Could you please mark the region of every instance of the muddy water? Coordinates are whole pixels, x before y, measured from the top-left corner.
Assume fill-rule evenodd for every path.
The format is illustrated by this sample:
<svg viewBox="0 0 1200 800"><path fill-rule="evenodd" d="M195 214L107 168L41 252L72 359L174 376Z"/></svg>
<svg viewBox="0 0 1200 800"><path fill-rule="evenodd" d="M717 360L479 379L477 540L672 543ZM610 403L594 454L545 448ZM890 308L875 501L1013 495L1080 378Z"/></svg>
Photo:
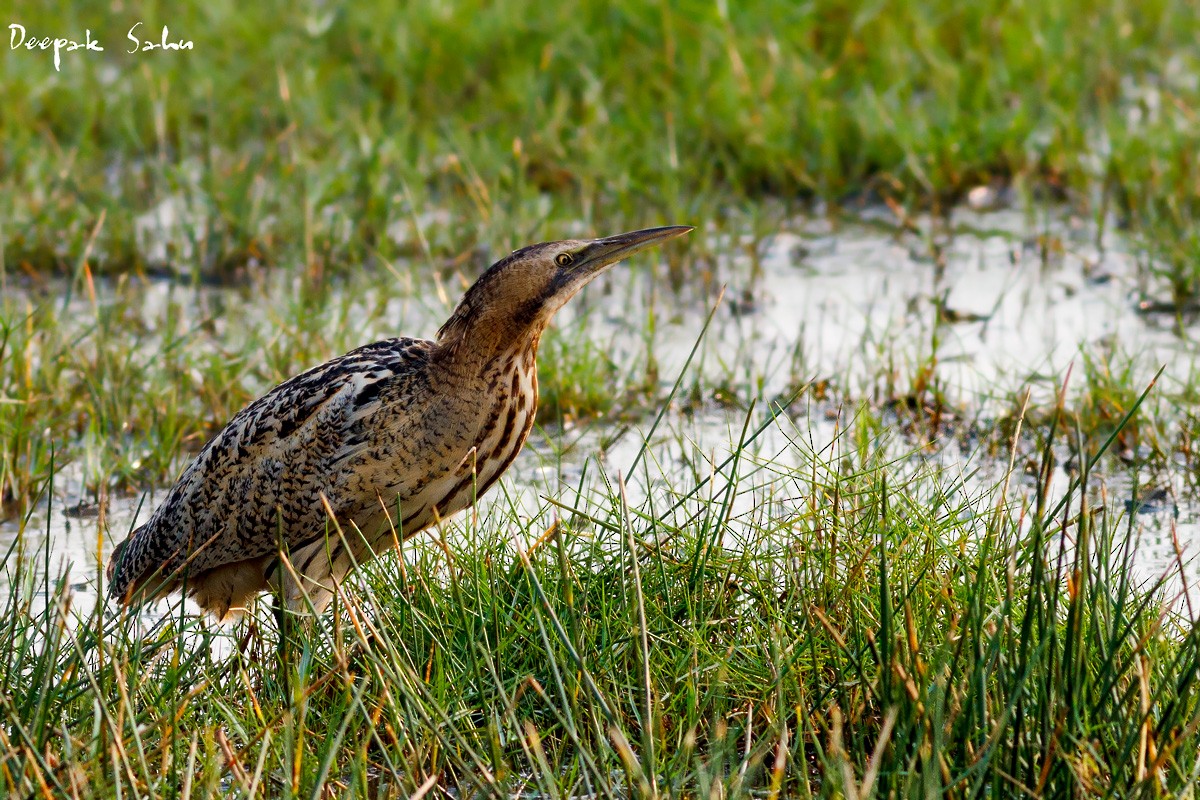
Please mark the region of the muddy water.
<svg viewBox="0 0 1200 800"><path fill-rule="evenodd" d="M923 365L936 360L938 385L950 402L979 415L1007 406L1027 386L1041 399L1049 396L1072 362L1116 352L1131 359L1136 381L1145 382L1166 363L1165 384L1187 381L1197 365L1197 347L1167 324L1137 311L1144 290L1134 249L1121 236L1055 208L1032 211L956 212L946 221L916 220L903 231L886 210L847 223L801 218L753 246L750 240L707 233L720 257L701 275L683 276L681 292L671 291L664 265L618 268L561 312L559 326L578 328L634 373L652 354L664 383L673 380L691 351L721 286L725 297L688 373L705 387L726 386L741 396L779 397L807 377L827 378L851 396L874 397L889 380L902 385ZM545 496L569 501L585 473L594 488L601 467L609 476L627 475L633 501L659 485L687 486L722 462L743 428L744 412L710 404L673 408L651 438L647 458L630 472L651 422L645 419L618 437L595 425L535 435L505 484L482 503L484 520L491 504L517 504L536 535L554 516ZM79 506L82 476L69 467L61 474L53 503L35 511L20 538L28 553L56 573L68 569L79 609L94 604L98 561L163 498L161 486L140 497L114 498L102 518ZM1134 569L1143 581L1166 575L1177 590L1200 572L1190 556L1200 550L1200 507L1189 498L1182 463L1155 477L1154 491L1135 499L1130 474L1109 474L1100 487L1138 539ZM737 497L735 512L752 514L776 493L762 462L788 467L829 458L846 423L835 406L801 404L763 432L743 461L748 489ZM459 291L401 291L390 285L358 292L326 324L360 342L400 333L431 336ZM980 457L958 441L916 447L896 433L873 444L915 475L940 474L928 486L957 486L964 506L991 507L1007 464ZM222 306L216 333L236 343L240 327L256 317L253 299L209 288L196 303ZM178 288L158 283L145 288L145 313L151 325L168 295L178 297ZM0 548L16 541L20 525L0 523ZM1018 501L1031 487L1018 475L1009 490ZM770 514L787 514L794 497L770 504ZM1059 472L1053 486L1063 492L1069 477ZM644 322L650 314L657 320L650 333ZM365 313L384 305L382 316ZM752 427L763 418L760 403Z"/></svg>

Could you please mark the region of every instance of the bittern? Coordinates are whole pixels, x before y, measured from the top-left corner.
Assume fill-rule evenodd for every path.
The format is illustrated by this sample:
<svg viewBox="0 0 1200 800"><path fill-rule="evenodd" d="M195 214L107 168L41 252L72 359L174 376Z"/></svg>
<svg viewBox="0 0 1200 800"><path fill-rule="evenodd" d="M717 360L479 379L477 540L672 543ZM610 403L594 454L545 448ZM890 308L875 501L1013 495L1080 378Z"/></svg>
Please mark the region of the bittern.
<svg viewBox="0 0 1200 800"><path fill-rule="evenodd" d="M183 591L220 620L239 612L261 591L276 590L289 610L325 609L336 586L351 570L426 528L465 509L487 492L518 455L534 423L538 397L536 358L540 338L555 312L592 280L616 262L693 229L672 225L597 239L557 241L524 247L492 265L467 291L434 340L393 338L365 345L285 381L241 410L198 454L149 519L114 550L107 569L110 595L127 604Z"/></svg>

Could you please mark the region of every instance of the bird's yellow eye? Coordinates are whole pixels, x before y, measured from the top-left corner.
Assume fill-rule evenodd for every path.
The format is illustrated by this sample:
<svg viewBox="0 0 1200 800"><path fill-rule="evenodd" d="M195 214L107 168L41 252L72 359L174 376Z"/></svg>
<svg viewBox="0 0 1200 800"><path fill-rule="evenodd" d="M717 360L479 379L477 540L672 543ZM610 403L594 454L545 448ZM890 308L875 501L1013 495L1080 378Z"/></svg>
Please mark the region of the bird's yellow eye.
<svg viewBox="0 0 1200 800"><path fill-rule="evenodd" d="M555 261L560 267L565 267L570 265L575 261L571 254L563 252L556 256Z"/></svg>

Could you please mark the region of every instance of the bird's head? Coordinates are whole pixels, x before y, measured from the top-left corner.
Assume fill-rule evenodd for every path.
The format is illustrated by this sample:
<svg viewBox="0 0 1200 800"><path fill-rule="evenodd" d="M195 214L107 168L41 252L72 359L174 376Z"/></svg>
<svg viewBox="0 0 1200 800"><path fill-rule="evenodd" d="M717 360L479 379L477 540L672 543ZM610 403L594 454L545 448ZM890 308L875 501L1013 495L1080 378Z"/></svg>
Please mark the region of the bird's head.
<svg viewBox="0 0 1200 800"><path fill-rule="evenodd" d="M691 226L669 226L636 231L598 239L557 241L532 245L516 251L492 265L466 293L453 314L437 335L439 343L455 344L464 337L493 339L498 343L521 344L527 336L538 337L556 312L588 283L611 266L636 253L693 230Z"/></svg>

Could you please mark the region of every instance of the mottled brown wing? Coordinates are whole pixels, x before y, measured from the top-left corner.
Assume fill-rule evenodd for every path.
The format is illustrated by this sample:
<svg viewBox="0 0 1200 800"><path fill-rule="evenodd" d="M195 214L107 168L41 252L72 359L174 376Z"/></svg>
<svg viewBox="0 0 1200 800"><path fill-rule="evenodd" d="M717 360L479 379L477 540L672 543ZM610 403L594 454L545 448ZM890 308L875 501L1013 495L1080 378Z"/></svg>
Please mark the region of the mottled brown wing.
<svg viewBox="0 0 1200 800"><path fill-rule="evenodd" d="M327 519L320 496L329 497L336 513L355 499L342 496L339 476L348 473L346 468L379 443L379 428L385 425L390 435L401 436L413 424L405 419L406 410L428 391L426 364L433 344L427 340L393 339L366 345L282 383L240 411L200 452L153 515L115 554L110 593L121 598L151 575L164 576L186 564L195 573L276 551L281 534L290 548L323 533Z"/></svg>

